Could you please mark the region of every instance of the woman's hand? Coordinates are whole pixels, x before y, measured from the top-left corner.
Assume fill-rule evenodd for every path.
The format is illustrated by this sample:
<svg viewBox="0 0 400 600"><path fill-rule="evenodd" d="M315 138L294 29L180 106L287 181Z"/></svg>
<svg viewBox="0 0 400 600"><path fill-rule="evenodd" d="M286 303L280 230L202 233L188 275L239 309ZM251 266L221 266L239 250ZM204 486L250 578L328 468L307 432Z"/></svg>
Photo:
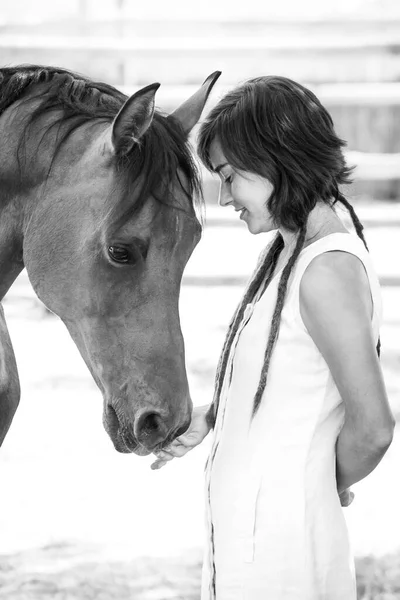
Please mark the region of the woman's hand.
<svg viewBox="0 0 400 600"><path fill-rule="evenodd" d="M159 469L176 457L181 457L201 443L210 431L210 427L206 420L206 416L209 406L197 407L193 409L191 424L186 432L174 440L171 444L160 451L154 453L157 459L151 466L151 469L155 470Z"/></svg>
<svg viewBox="0 0 400 600"><path fill-rule="evenodd" d="M353 501L354 497L354 493L348 488L339 494L340 501L342 507L348 507Z"/></svg>

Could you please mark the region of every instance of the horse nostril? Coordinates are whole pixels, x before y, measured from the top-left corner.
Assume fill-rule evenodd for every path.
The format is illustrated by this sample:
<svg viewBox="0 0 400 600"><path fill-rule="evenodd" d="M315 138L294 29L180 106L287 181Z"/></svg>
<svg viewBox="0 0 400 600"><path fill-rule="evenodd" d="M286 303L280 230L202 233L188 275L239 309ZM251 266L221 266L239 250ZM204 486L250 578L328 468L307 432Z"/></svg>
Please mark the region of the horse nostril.
<svg viewBox="0 0 400 600"><path fill-rule="evenodd" d="M154 413L150 413L150 414L144 417L141 424L141 431L142 435L149 435L158 430L159 424L159 416Z"/></svg>
<svg viewBox="0 0 400 600"><path fill-rule="evenodd" d="M139 416L135 422L134 429L136 439L149 450L155 447L156 445L165 440L167 433L166 428L159 413L147 411Z"/></svg>

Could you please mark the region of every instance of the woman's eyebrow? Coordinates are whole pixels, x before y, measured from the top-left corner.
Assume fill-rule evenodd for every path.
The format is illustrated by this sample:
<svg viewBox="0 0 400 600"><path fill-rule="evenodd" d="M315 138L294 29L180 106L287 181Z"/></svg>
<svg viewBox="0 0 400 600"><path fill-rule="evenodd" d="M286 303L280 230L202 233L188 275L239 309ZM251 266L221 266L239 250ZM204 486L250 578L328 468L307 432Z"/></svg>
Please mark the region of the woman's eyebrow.
<svg viewBox="0 0 400 600"><path fill-rule="evenodd" d="M225 163L220 164L215 167L214 172L218 174L221 170L223 168L226 166L228 166L228 163L225 162Z"/></svg>

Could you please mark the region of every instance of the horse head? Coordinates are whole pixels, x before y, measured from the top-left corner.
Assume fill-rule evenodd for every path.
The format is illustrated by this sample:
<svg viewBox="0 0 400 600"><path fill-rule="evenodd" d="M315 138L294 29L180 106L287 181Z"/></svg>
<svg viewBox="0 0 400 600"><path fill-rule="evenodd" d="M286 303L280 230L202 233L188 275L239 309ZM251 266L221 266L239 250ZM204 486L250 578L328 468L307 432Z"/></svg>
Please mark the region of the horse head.
<svg viewBox="0 0 400 600"><path fill-rule="evenodd" d="M61 91L48 91L47 106L43 104L47 88L34 98L35 118L25 133L26 165L32 165L25 175L23 230L23 260L35 292L47 307L63 320L103 395L104 402L103 423L117 450L143 455L165 445L186 430L190 422L192 406L185 367L184 343L181 332L178 307L181 279L186 264L201 235L201 226L195 212L194 198L200 191L199 179L187 138L200 116L212 87L219 76L219 72L210 75L195 95L168 117L155 109L155 96L159 84L148 85L129 98L97 88L97 95L89 96L90 82L67 78L71 85L61 105L53 100ZM91 118L83 118L90 102L95 103Z"/></svg>

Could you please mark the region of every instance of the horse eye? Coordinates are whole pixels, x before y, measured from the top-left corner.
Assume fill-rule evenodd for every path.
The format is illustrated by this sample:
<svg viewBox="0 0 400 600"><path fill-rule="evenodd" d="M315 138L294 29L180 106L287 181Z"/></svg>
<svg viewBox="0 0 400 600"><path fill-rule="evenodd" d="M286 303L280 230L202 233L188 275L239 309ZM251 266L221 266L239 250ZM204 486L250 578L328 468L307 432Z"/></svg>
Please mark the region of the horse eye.
<svg viewBox="0 0 400 600"><path fill-rule="evenodd" d="M135 262L131 254L127 248L120 246L108 246L108 253L111 259L115 262L125 264Z"/></svg>

